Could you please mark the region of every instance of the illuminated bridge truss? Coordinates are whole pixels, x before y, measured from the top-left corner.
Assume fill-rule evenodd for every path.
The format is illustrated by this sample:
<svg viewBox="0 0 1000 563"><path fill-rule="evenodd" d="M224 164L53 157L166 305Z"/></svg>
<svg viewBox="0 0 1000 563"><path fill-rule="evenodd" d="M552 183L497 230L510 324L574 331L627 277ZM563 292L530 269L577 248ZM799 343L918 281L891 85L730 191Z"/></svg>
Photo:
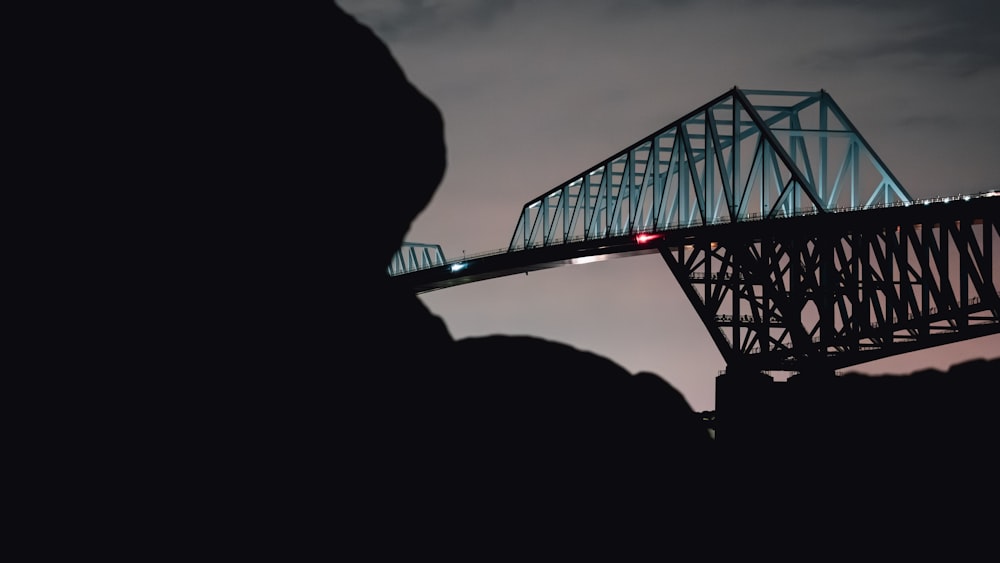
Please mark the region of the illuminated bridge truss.
<svg viewBox="0 0 1000 563"><path fill-rule="evenodd" d="M446 260L441 245L404 242L401 247L393 256L388 267L388 274L393 275L398 275L445 264Z"/></svg>
<svg viewBox="0 0 1000 563"><path fill-rule="evenodd" d="M929 204L898 205L880 209L724 225L693 230L685 244L663 244L660 252L708 329L727 362L727 370L832 370L897 354L1000 332L1000 197L956 197Z"/></svg>
<svg viewBox="0 0 1000 563"><path fill-rule="evenodd" d="M510 251L560 244L576 240L594 240L653 230L690 227L834 210L840 208L869 208L912 200L827 92L806 92L747 90L735 88L642 140L525 204L509 246Z"/></svg>

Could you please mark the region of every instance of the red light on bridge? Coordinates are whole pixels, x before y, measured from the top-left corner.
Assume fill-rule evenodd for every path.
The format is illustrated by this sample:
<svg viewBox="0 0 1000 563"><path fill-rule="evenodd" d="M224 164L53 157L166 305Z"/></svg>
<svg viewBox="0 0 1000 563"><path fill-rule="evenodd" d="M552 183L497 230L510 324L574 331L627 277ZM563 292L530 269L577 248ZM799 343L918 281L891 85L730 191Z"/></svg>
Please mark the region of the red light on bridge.
<svg viewBox="0 0 1000 563"><path fill-rule="evenodd" d="M635 238L636 243L641 244L645 244L649 242L663 238L662 234L641 233L636 235Z"/></svg>

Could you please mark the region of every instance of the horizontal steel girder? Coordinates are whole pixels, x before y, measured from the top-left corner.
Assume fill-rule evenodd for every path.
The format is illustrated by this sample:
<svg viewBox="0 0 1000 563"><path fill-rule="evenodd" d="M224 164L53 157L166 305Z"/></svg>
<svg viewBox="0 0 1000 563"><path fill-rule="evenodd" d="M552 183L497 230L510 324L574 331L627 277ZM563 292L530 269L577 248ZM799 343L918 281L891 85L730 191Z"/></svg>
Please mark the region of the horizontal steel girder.
<svg viewBox="0 0 1000 563"><path fill-rule="evenodd" d="M955 198L932 203L896 206L869 210L716 226L701 229L683 245L661 246L661 253L728 363L727 371L837 369L893 355L1000 332L1000 197Z"/></svg>

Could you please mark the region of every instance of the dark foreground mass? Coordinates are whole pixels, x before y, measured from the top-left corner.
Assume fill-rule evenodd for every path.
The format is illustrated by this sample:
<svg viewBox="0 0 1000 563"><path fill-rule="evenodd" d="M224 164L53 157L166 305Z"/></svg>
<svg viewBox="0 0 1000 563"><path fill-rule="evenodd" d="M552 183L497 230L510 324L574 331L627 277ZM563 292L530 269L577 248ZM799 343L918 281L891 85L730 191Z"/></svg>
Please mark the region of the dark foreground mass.
<svg viewBox="0 0 1000 563"><path fill-rule="evenodd" d="M1000 386L1000 358L975 360L953 366L946 372L927 370L903 376L870 376L854 373L824 379L801 373L779 384L765 377L737 379L722 376L718 382L717 443L721 471L719 508L729 512L728 529L746 532L758 541L852 552L864 560L935 553L952 558L956 552L974 554L989 547L996 519L988 510L1000 497L997 479L996 436L999 429L996 400Z"/></svg>
<svg viewBox="0 0 1000 563"><path fill-rule="evenodd" d="M154 557L374 560L636 560L716 560L788 557L807 561L847 554L853 559L903 559L941 545L991 554L996 494L996 361L957 368L939 377L916 374L904 380L842 376L834 382L799 379L778 386L726 380L717 406L718 438L714 439L665 374L633 374L598 354L524 335L458 339L417 297L387 283L386 264L442 179L447 164L443 115L412 85L381 40L331 2L283 8L248 5L224 14L194 13L170 21L169 34L138 33L82 66L90 84L113 84L145 68L153 77L128 81L129 90L98 89L85 114L113 144L78 143L89 169L107 164L99 180L124 190L116 208L90 196L84 222L59 244L86 249L57 327L74 345L49 347L81 377L50 395L59 417L39 418L42 487L26 521L49 523L40 548L71 545L75 552L133 560Z"/></svg>

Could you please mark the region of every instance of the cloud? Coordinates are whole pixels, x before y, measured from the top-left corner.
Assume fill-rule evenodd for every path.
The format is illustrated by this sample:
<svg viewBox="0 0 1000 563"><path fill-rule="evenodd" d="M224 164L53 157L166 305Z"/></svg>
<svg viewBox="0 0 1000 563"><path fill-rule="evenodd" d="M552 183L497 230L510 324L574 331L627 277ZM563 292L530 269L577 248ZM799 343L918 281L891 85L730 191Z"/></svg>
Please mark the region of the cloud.
<svg viewBox="0 0 1000 563"><path fill-rule="evenodd" d="M1000 10L995 3L961 0L946 2L916 0L904 2L882 2L863 3L853 16L859 26L867 32L866 36L855 37L856 42L819 51L810 63L818 70L841 70L859 67L889 67L895 69L949 75L955 77L967 77L1000 68ZM854 5L847 4L841 6L854 11ZM774 4L778 2L764 0L762 4Z"/></svg>
<svg viewBox="0 0 1000 563"><path fill-rule="evenodd" d="M564 34L583 24L579 31L600 42L602 33L613 34L622 22L636 23L642 19L668 22L692 10L717 13L715 18L697 31L707 40L723 40L719 31L737 34L723 39L756 50L755 43L763 41L797 52L806 44L796 38L808 39L811 49L800 58L801 65L818 70L842 70L859 66L891 66L940 72L955 76L967 76L1000 67L1000 4L975 0L882 0L830 2L826 0L734 0L721 4L701 5L690 0L579 0L573 3L537 0L342 0L337 3L368 25L388 42L438 40L443 33L482 34L496 28L504 17L517 17L526 25L531 18L551 28L554 36ZM660 34L646 36L651 43L668 39L667 34L691 34L693 30L665 27Z"/></svg>
<svg viewBox="0 0 1000 563"><path fill-rule="evenodd" d="M470 0L466 1L444 0L339 0L337 4L370 27L381 37L388 41L418 38L455 29L468 29L477 30L489 27L494 20L517 4L517 0Z"/></svg>

